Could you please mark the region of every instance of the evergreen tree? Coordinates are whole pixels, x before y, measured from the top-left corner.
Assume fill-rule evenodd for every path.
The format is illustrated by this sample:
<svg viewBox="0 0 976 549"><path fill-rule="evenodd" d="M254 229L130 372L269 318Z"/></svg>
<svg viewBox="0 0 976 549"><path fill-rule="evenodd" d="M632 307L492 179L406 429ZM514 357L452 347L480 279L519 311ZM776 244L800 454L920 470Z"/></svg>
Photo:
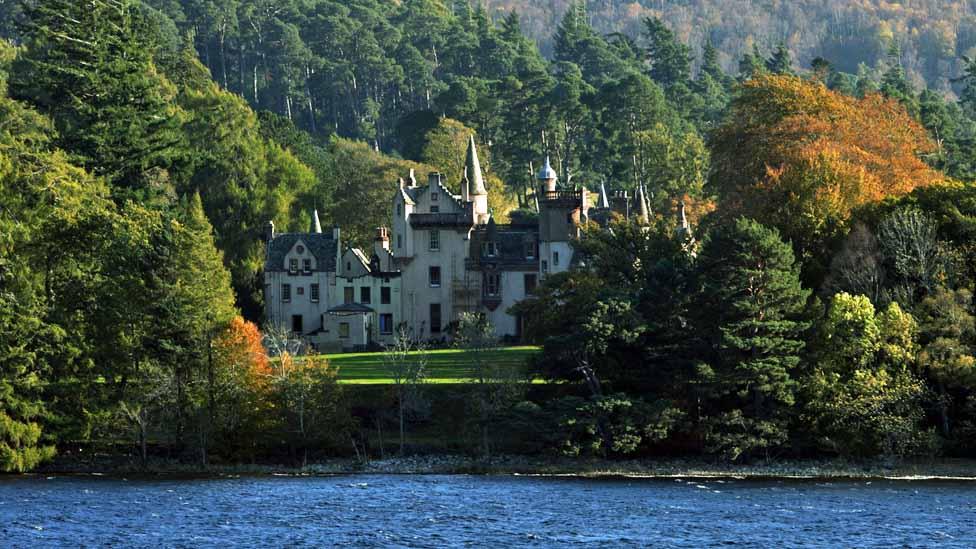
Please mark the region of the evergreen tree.
<svg viewBox="0 0 976 549"><path fill-rule="evenodd" d="M650 65L649 74L653 80L666 88L678 84L686 84L690 81L691 67L691 59L690 48L686 45L679 42L672 31L658 18L647 18L644 23L644 36L648 43L647 56Z"/></svg>
<svg viewBox="0 0 976 549"><path fill-rule="evenodd" d="M792 61L790 53L785 44L780 43L772 55L765 63L767 71L774 74L794 74Z"/></svg>
<svg viewBox="0 0 976 549"><path fill-rule="evenodd" d="M700 312L697 325L708 341L708 360L702 371L708 397L704 421L708 429L706 441L710 450L722 453L732 459L774 449L787 441L788 409L794 403L795 375L804 346L801 334L806 326L800 317L810 292L800 287L799 268L790 246L780 239L778 232L749 219L740 218L728 225L719 227L709 234L703 245L699 259L702 295L696 310Z"/></svg>
<svg viewBox="0 0 976 549"><path fill-rule="evenodd" d="M154 34L136 4L130 0L113 1L99 0L83 3L66 0L47 0L27 6L23 32L27 46L15 67L11 86L17 97L31 102L55 121L59 131L58 145L81 159L95 173L106 175L119 188L137 190L166 183L153 170L167 168L184 153L180 110L174 106L175 89L156 69L154 62L155 45L147 40Z"/></svg>
<svg viewBox="0 0 976 549"><path fill-rule="evenodd" d="M738 69L738 80L744 81L765 72L765 66L764 59L759 51L758 46L754 44L752 52L745 52L739 62Z"/></svg>

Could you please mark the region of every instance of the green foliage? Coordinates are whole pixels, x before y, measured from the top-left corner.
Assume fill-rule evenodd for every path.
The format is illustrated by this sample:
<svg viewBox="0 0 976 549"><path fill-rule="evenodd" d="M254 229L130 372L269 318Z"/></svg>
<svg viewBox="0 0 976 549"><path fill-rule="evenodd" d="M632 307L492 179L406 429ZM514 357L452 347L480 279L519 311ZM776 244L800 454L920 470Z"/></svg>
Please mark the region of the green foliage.
<svg viewBox="0 0 976 549"><path fill-rule="evenodd" d="M708 345L705 390L711 401L705 413L710 448L733 459L777 448L787 440L787 409L793 404L796 387L795 375L805 345L801 336L806 324L800 319L810 293L799 285L799 268L790 246L782 241L777 232L749 219L741 218L730 225L718 227L708 235L698 259L703 290L696 308L700 315L697 321Z"/></svg>
<svg viewBox="0 0 976 549"><path fill-rule="evenodd" d="M930 453L937 448L934 432L923 427L925 415L923 405L928 392L924 383L912 373L918 354L918 328L914 318L895 303L879 314L866 297L841 293L833 296L824 318L817 328L818 338L811 371L804 383L805 400L804 419L810 423L817 444L823 449L846 455L863 456L883 455L898 456Z"/></svg>
<svg viewBox="0 0 976 549"><path fill-rule="evenodd" d="M625 394L616 394L587 400L577 397L565 397L550 403L547 413L555 418L556 426L546 434L551 448L563 455L574 456L604 456L609 455L622 456L636 453L664 440L673 432L682 415L680 411L661 403L649 404L640 399L635 399ZM609 430L612 436L606 439L600 435L601 428ZM605 446L608 439L612 441L610 447Z"/></svg>
<svg viewBox="0 0 976 549"><path fill-rule="evenodd" d="M58 129L58 145L78 156L90 171L106 176L119 189L156 192L165 191L165 181L153 174L153 170L166 169L186 153L180 128L182 113L174 104L175 90L170 82L156 71L154 59L156 45L150 41L149 23L134 2L97 0L87 4L61 0L51 0L26 5L23 32L27 46L15 66L11 84L15 98L29 100L54 121Z"/></svg>

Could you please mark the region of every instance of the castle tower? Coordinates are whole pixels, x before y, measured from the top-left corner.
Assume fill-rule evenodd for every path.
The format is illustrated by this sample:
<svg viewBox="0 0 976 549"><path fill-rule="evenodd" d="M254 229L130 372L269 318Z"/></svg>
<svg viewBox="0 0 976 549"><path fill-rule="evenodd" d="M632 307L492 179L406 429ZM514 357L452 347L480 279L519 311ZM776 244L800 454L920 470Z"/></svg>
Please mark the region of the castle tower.
<svg viewBox="0 0 976 549"><path fill-rule="evenodd" d="M585 190L557 190L557 175L548 158L537 175L541 190L539 202L539 248L540 270L542 274L561 272L567 270L571 263L573 252L570 242L579 236L580 226L586 216L586 203L587 198Z"/></svg>
<svg viewBox="0 0 976 549"><path fill-rule="evenodd" d="M469 140L464 172L465 181L462 182L462 195L467 195L466 199L472 203L476 224L483 225L487 223L490 216L488 208L488 193L484 182L473 134Z"/></svg>

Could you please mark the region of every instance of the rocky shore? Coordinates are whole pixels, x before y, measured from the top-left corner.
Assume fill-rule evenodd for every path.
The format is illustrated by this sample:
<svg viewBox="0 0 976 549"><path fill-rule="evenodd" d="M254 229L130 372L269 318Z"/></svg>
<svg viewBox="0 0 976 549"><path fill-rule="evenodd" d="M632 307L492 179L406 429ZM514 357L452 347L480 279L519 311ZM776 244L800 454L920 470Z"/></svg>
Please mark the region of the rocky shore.
<svg viewBox="0 0 976 549"><path fill-rule="evenodd" d="M944 479L976 481L976 460L938 459L919 461L900 461L882 460L858 462L845 460L786 460L733 464L714 461L687 459L641 460L600 460L561 458L537 458L522 456L497 456L487 460L460 455L416 455L363 462L351 459L336 459L314 463L302 468L282 465L214 465L204 468L199 465L165 461L153 461L145 467L130 461L110 463L73 463L69 461L56 461L40 469L39 473L115 475L193 475L216 476L239 475L311 475L364 474L472 474L604 478L663 478L844 479L894 479L915 480Z"/></svg>

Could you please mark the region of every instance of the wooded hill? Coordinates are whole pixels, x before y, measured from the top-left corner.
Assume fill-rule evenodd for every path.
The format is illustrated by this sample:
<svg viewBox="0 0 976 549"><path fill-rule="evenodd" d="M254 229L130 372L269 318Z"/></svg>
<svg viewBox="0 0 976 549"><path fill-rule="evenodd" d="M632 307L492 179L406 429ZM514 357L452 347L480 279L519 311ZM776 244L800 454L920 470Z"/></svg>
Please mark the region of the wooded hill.
<svg viewBox="0 0 976 549"><path fill-rule="evenodd" d="M913 84L919 87L925 84L940 90L949 90L951 78L960 71L959 58L976 54L976 6L966 0L917 0L906 2L875 0L587 0L585 9L587 18L598 31L604 33L621 32L635 38L641 33L644 17L659 17L698 55L709 40L720 52L720 62L725 70L734 71L740 58L755 47L767 53L782 43L788 47L797 66L808 67L816 56L831 60L841 71L857 73L861 64L870 69L885 61L888 49L894 43L901 49L900 58ZM540 42L544 54L552 54L554 31L574 0L484 0L493 17L515 10L520 14L525 33Z"/></svg>

